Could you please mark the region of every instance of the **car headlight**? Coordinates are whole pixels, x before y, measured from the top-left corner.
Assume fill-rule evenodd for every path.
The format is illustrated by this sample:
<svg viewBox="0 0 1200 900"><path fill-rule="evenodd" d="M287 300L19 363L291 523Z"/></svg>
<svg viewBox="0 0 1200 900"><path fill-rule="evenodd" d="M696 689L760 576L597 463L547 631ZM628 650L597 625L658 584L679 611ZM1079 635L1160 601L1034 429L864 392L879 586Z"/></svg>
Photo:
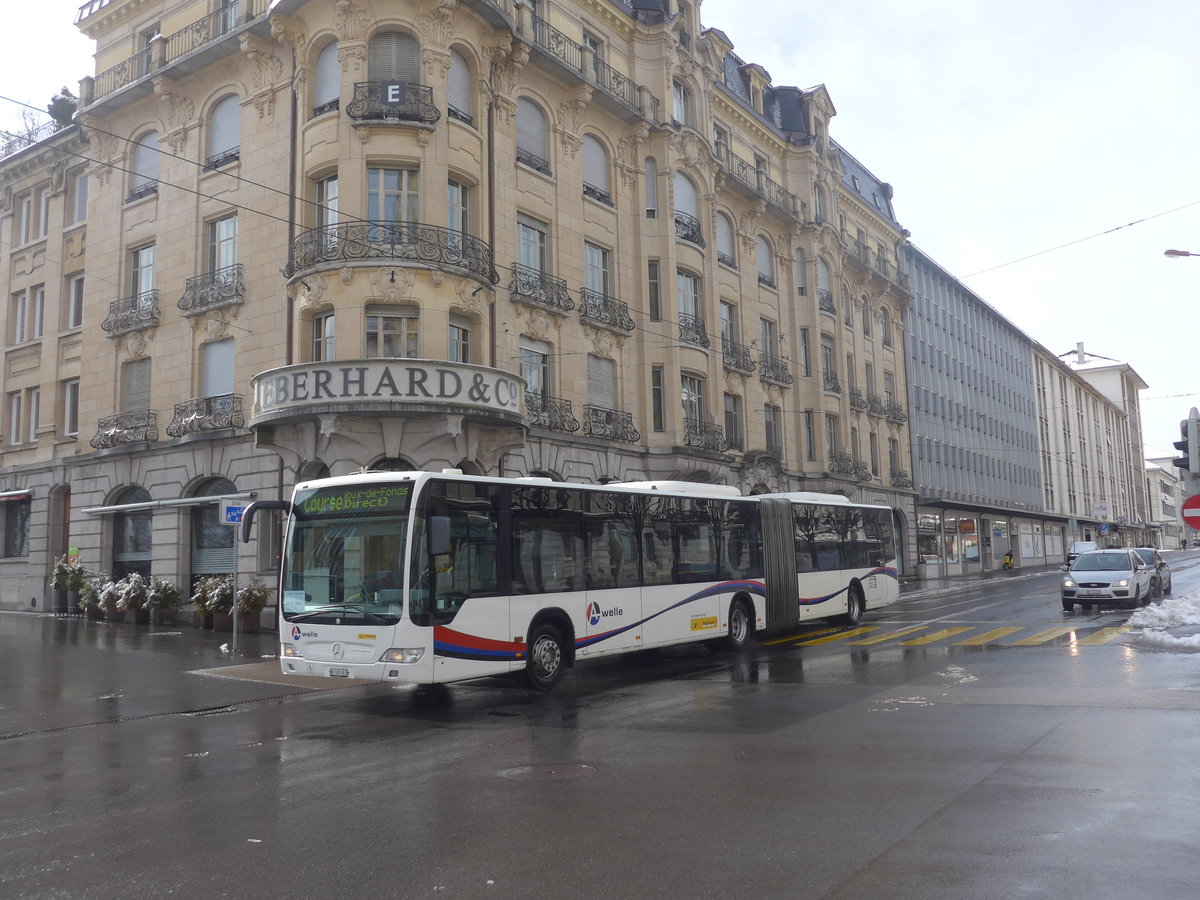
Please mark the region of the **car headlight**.
<svg viewBox="0 0 1200 900"><path fill-rule="evenodd" d="M1124 588L1130 586L1130 579L1126 578L1112 582L1112 587Z"/></svg>
<svg viewBox="0 0 1200 900"><path fill-rule="evenodd" d="M1062 588L1072 589L1076 587L1076 583L1072 579L1063 577L1062 582Z"/></svg>
<svg viewBox="0 0 1200 900"><path fill-rule="evenodd" d="M413 664L419 662L422 658L424 654L424 648L391 648L384 652L379 661L388 662L392 662L404 664Z"/></svg>

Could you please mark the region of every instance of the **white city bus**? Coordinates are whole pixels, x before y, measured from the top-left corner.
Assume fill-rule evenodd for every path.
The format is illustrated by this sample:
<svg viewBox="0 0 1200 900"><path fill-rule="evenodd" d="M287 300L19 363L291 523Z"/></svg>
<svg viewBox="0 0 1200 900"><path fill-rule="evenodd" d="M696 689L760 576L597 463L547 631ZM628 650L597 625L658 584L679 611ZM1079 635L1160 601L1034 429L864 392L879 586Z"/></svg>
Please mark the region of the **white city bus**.
<svg viewBox="0 0 1200 900"><path fill-rule="evenodd" d="M589 486L532 478L511 479L471 476L450 472L369 473L298 483L290 503L265 502L248 508L243 534L247 535L256 506L289 509L280 586L281 667L285 674L437 684L522 670L533 688L551 689L575 661L696 640L739 650L754 633L781 633L805 619L831 617L856 624L865 608L888 605L898 597L892 512L887 507L856 505L837 495L806 493L741 497L736 488L680 482L646 482Z"/></svg>

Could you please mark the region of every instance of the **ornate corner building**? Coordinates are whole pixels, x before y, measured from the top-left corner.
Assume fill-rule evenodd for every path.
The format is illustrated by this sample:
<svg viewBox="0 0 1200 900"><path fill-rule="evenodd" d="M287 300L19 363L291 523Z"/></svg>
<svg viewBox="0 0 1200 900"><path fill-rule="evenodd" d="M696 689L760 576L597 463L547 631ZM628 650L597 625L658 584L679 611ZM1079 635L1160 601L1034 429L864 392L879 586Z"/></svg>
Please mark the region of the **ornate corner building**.
<svg viewBox="0 0 1200 900"><path fill-rule="evenodd" d="M902 322L911 299L904 232L892 209L891 190L828 135L834 108L826 88L777 87L762 67L742 61L723 32L700 26L698 6L670 0L547 2L543 0L243 0L208 4L170 0L90 0L75 23L97 46L97 74L83 80L76 125L0 159L7 347L0 497L10 496L0 603L43 594L52 559L73 551L91 568L188 580L232 567L232 535L215 520L215 496L284 497L298 479L370 469L437 469L591 482L674 478L736 485L744 491L830 490L894 508L907 558L916 545ZM241 572L273 573L278 530L267 526L238 559Z"/></svg>

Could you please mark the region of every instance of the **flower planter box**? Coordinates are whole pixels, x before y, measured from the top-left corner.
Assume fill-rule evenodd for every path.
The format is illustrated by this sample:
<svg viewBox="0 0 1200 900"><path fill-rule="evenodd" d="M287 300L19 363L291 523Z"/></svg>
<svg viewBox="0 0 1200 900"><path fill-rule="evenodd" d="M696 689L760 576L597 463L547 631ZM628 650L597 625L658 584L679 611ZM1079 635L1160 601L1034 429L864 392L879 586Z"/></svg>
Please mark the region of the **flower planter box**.
<svg viewBox="0 0 1200 900"><path fill-rule="evenodd" d="M95 605L90 605L85 608L85 612L87 621L100 621L104 619L104 613L102 609Z"/></svg>
<svg viewBox="0 0 1200 900"><path fill-rule="evenodd" d="M260 632L259 617L245 614L238 617L238 633ZM220 632L232 632L232 624L233 618L231 614L217 613L213 614L213 630Z"/></svg>

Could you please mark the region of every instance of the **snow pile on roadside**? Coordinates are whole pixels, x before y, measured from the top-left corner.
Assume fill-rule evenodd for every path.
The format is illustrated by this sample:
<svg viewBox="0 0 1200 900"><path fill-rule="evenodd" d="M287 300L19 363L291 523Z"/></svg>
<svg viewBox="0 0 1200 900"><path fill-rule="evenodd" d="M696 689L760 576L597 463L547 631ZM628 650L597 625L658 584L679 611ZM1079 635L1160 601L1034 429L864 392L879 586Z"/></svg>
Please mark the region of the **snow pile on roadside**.
<svg viewBox="0 0 1200 900"><path fill-rule="evenodd" d="M1141 638L1143 643L1170 649L1200 649L1200 634L1176 637L1166 633L1165 629L1185 625L1200 625L1200 595L1192 594L1164 597L1161 601L1135 611L1125 623L1130 626L1144 628Z"/></svg>

